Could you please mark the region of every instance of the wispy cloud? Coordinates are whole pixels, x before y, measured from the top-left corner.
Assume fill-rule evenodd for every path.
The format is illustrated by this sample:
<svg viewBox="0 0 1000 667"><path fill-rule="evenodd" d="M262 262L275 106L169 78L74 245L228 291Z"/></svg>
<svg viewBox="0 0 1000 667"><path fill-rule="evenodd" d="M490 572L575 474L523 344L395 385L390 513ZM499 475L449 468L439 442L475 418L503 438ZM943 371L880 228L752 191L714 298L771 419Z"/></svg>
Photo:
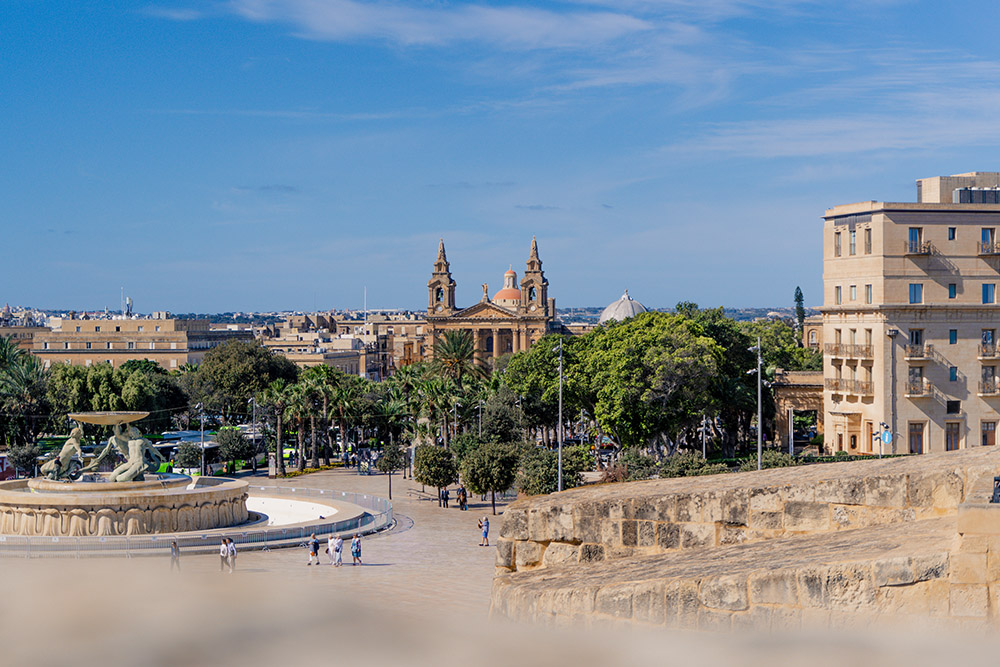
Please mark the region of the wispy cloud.
<svg viewBox="0 0 1000 667"><path fill-rule="evenodd" d="M491 6L483 4L428 5L386 1L370 2L359 0L232 0L228 7L248 20L290 24L304 37L320 40L352 40L375 39L406 45L439 45L463 42L482 42L518 49L585 48L651 28L651 24L640 18L618 12L585 10L557 12L525 6Z"/></svg>
<svg viewBox="0 0 1000 667"><path fill-rule="evenodd" d="M142 11L150 16L176 21L193 21L204 17L206 15L201 11L190 8L167 7L157 6L149 6Z"/></svg>
<svg viewBox="0 0 1000 667"><path fill-rule="evenodd" d="M515 208L524 210L535 211L547 211L560 210L560 207L556 206L539 204L533 204L527 205L519 204L514 206Z"/></svg>

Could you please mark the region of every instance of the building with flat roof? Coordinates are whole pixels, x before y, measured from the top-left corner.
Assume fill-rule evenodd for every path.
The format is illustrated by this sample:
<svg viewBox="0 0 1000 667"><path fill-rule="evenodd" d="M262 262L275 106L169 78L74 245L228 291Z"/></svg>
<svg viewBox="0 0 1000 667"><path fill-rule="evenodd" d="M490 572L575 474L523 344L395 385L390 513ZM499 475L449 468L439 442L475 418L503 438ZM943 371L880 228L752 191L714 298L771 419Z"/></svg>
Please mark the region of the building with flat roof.
<svg viewBox="0 0 1000 667"><path fill-rule="evenodd" d="M1000 323L996 289L1000 283L1000 202L1000 172L974 172L966 174L917 180L917 203L864 202L833 207L824 214L824 293L823 320L825 449L852 453L903 452L921 453L996 444L996 430L1000 417L997 333ZM893 433L893 443L882 446L877 438L883 430Z"/></svg>
<svg viewBox="0 0 1000 667"><path fill-rule="evenodd" d="M116 367L130 360L151 359L170 371L188 364L198 364L210 349L230 340L253 340L253 333L248 330L212 330L208 320L187 320L164 318L121 317L105 319L79 319L73 316L65 318L51 318L52 329L34 334L31 352L41 359L45 367L58 363L86 366L108 362Z"/></svg>

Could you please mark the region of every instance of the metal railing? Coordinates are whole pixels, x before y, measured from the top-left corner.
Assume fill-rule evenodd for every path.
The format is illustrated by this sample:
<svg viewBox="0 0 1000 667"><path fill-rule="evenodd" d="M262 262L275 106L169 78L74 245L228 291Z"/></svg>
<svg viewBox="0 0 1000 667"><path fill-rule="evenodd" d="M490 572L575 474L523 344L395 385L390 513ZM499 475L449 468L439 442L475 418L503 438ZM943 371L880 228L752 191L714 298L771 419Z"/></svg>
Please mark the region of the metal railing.
<svg viewBox="0 0 1000 667"><path fill-rule="evenodd" d="M933 345L929 344L907 344L904 346L905 352L905 357L910 358L924 358L930 356L933 351Z"/></svg>
<svg viewBox="0 0 1000 667"><path fill-rule="evenodd" d="M930 242L924 241L904 241L905 248L904 251L906 255L929 255L932 251L932 246Z"/></svg>
<svg viewBox="0 0 1000 667"><path fill-rule="evenodd" d="M989 396L990 395L1000 395L1000 382L995 378L988 380L981 380L979 383L979 395Z"/></svg>
<svg viewBox="0 0 1000 667"><path fill-rule="evenodd" d="M928 396L933 392L930 383L925 379L921 380L908 380L906 386L906 396Z"/></svg>
<svg viewBox="0 0 1000 667"><path fill-rule="evenodd" d="M870 381L853 380L840 378L826 378L824 382L825 388L829 390L861 395L872 395L874 392L874 383Z"/></svg>
<svg viewBox="0 0 1000 667"><path fill-rule="evenodd" d="M829 355L836 357L849 358L873 358L873 345L853 344L828 343L824 345L824 352Z"/></svg>
<svg viewBox="0 0 1000 667"><path fill-rule="evenodd" d="M996 344L990 343L981 343L979 346L979 358L996 358L998 355L998 348Z"/></svg>
<svg viewBox="0 0 1000 667"><path fill-rule="evenodd" d="M362 515L340 520L319 521L285 527L234 527L225 529L156 535L85 537L0 535L0 557L32 558L37 557L104 557L163 556L169 553L171 542L176 541L183 554L216 552L223 537L231 538L239 549L263 549L303 545L312 534L327 536L331 534L370 534L391 526L393 522L393 508L391 502L380 497L366 494L314 489L251 485L249 489L252 495L338 501L357 505L366 511Z"/></svg>
<svg viewBox="0 0 1000 667"><path fill-rule="evenodd" d="M982 242L978 242L978 255L1000 255L1000 243L993 241Z"/></svg>

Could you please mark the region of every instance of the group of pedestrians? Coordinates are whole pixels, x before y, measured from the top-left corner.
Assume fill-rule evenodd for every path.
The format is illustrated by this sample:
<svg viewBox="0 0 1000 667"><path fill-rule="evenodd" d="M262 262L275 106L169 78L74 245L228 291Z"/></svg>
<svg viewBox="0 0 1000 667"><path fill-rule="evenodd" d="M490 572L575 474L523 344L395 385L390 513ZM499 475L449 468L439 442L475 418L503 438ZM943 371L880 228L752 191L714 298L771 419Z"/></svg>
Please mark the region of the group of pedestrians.
<svg viewBox="0 0 1000 667"><path fill-rule="evenodd" d="M463 485L457 490L457 500L459 504L459 509L464 511L468 509L468 494ZM442 504L444 508L450 508L450 491L446 486L441 493Z"/></svg>
<svg viewBox="0 0 1000 667"><path fill-rule="evenodd" d="M328 538L326 552L330 560L329 565L336 567L342 566L342 554L344 546L344 540L338 535L331 534ZM306 565L320 564L318 552L320 543L314 532L310 537L308 544L309 552L309 559ZM355 534L351 543L351 550L354 566L363 564L361 558L361 541L360 534Z"/></svg>
<svg viewBox="0 0 1000 667"><path fill-rule="evenodd" d="M234 573L237 556L237 552L235 544L233 540L229 538L222 538L219 551L220 559L220 571L224 571L227 565L230 573ZM172 560L173 558L173 547L172 549Z"/></svg>

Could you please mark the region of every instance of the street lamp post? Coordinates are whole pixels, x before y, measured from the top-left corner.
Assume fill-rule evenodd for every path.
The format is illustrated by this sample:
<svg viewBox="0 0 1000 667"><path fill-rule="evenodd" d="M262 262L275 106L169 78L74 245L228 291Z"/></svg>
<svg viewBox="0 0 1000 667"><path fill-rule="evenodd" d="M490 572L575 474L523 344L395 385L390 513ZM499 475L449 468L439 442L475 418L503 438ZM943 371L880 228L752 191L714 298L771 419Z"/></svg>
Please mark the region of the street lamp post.
<svg viewBox="0 0 1000 667"><path fill-rule="evenodd" d="M457 408L462 406L458 403L455 403L453 407L454 425L454 437L457 437L459 434L457 414Z"/></svg>
<svg viewBox="0 0 1000 667"><path fill-rule="evenodd" d="M200 474L203 478L206 473L205 453L204 430L204 426L205 416L203 406L200 402L197 406L200 412L199 418L200 420L200 447L201 453Z"/></svg>
<svg viewBox="0 0 1000 667"><path fill-rule="evenodd" d="M252 464L252 471L256 473L257 439L258 434L256 420L256 402L254 397L251 397L248 402L252 405L252 417L253 435L254 451L251 462Z"/></svg>
<svg viewBox="0 0 1000 667"><path fill-rule="evenodd" d="M557 488L558 492L563 490L563 461L562 457L563 443L563 344L561 341L558 346L559 358L559 367L558 418L559 419L558 430Z"/></svg>
<svg viewBox="0 0 1000 667"><path fill-rule="evenodd" d="M756 352L757 356L757 365L755 370L751 370L750 373L756 373L757 377L757 469L762 470L762 386L763 382L762 377L762 363L761 340L758 336L756 346L752 346L747 350Z"/></svg>

